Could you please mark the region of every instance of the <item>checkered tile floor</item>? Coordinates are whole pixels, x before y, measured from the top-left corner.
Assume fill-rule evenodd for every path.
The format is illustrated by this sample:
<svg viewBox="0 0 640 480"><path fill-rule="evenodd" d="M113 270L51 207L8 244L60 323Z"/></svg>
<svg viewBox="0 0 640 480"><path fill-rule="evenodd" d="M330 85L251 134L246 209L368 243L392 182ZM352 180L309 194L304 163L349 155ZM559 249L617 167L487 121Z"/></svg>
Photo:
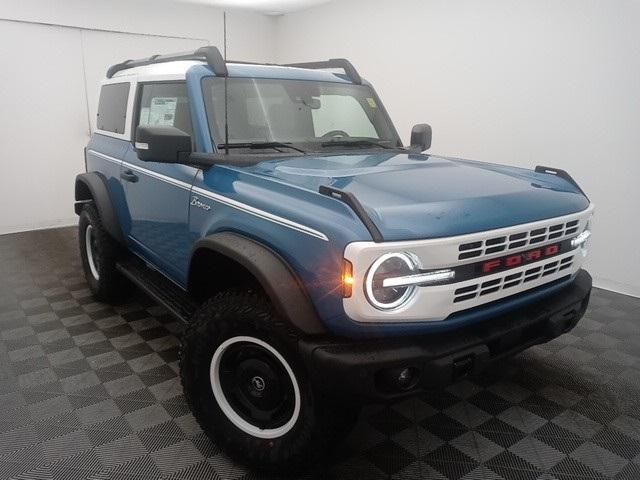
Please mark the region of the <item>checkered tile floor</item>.
<svg viewBox="0 0 640 480"><path fill-rule="evenodd" d="M0 236L0 479L231 479L260 477L231 462L206 438L188 411L177 375L177 345L181 327L162 309L138 293L127 304L112 306L93 302L80 271L74 228ZM373 406L365 408L354 431L340 444L321 470L310 473L307 478L338 479L513 479L640 478L640 299L595 289L587 315L574 331L544 346L534 347L483 375L392 406Z"/></svg>

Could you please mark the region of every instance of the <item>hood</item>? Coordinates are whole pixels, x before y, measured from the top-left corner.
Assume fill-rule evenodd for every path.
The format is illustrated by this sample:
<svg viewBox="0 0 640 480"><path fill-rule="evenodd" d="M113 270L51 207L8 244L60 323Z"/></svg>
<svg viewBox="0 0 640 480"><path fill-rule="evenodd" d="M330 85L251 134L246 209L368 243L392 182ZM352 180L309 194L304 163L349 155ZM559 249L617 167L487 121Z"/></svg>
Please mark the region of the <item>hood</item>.
<svg viewBox="0 0 640 480"><path fill-rule="evenodd" d="M354 193L378 227L386 241L430 238L459 235L531 222L579 212L588 207L589 201L576 186L560 177L519 168L435 156L385 152L380 153L304 156L263 162L243 170L316 192L322 184Z"/></svg>

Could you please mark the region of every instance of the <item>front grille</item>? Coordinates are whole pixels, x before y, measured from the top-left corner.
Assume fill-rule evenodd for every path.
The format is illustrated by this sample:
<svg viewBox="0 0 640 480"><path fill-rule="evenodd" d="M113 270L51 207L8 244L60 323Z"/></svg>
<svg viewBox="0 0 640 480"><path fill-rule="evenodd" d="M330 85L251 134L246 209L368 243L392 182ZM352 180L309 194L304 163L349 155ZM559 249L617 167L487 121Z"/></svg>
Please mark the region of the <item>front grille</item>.
<svg viewBox="0 0 640 480"><path fill-rule="evenodd" d="M503 290L509 289L528 282L568 269L572 266L574 257L570 256L559 260L551 260L531 267L526 270L513 273L505 272L502 277L466 286L455 290L454 295L454 303L464 302L470 300Z"/></svg>
<svg viewBox="0 0 640 480"><path fill-rule="evenodd" d="M458 260L462 260L481 257L501 252L507 252L511 250L529 246L534 246L549 241L563 239L572 235L576 234L578 230L579 220L572 220L565 223L560 223L534 229L467 243L459 245L459 251Z"/></svg>

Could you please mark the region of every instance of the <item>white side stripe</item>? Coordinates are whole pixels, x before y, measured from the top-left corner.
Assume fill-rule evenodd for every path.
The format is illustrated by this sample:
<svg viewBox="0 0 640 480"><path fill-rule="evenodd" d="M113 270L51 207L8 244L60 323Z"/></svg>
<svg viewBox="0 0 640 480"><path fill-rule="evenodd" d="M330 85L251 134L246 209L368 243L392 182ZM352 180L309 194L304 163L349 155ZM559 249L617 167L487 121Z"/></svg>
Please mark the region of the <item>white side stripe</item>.
<svg viewBox="0 0 640 480"><path fill-rule="evenodd" d="M323 233L306 226L248 205L198 187L193 186L192 191L206 197L255 216L287 227L323 240L328 242L328 237Z"/></svg>
<svg viewBox="0 0 640 480"><path fill-rule="evenodd" d="M323 240L328 242L328 237L321 232L304 225L254 207L232 199L198 187L192 186L187 183L147 169L128 163L93 150L88 150L87 152L105 160L120 164L126 167L170 184L177 187L193 192L231 207L252 215Z"/></svg>
<svg viewBox="0 0 640 480"><path fill-rule="evenodd" d="M122 160L109 156L93 150L87 150L87 153L91 154L103 159L119 165L122 163Z"/></svg>
<svg viewBox="0 0 640 480"><path fill-rule="evenodd" d="M152 177L188 191L191 189L191 185L189 183L181 181L154 171L149 170L123 161L122 163L125 167L147 175Z"/></svg>

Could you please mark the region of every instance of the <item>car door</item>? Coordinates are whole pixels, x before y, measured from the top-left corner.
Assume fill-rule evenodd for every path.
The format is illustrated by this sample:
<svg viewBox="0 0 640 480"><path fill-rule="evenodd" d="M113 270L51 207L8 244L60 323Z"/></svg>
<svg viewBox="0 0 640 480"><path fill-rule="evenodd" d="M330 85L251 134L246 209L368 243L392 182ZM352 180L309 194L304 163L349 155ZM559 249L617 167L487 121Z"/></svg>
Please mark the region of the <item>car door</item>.
<svg viewBox="0 0 640 480"><path fill-rule="evenodd" d="M185 285L191 244L188 228L189 203L190 191L197 169L188 165L171 164L140 160L132 143L122 165L121 178L125 188L125 193L131 221L130 229L127 233L131 249L179 283ZM186 86L183 82L158 82L142 83L138 85L136 114L132 131L135 139L135 131L138 125L153 125L172 126L192 135L192 123Z"/></svg>

